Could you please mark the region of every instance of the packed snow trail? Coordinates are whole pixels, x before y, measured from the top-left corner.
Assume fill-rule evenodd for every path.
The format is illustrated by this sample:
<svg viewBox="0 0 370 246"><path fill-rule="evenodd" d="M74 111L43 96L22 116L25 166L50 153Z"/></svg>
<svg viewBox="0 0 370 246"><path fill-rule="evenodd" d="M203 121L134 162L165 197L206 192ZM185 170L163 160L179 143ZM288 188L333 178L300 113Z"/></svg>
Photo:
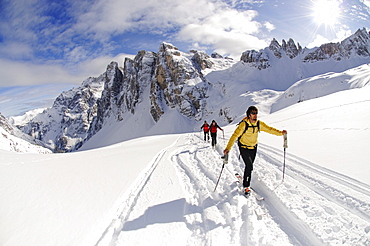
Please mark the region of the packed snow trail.
<svg viewBox="0 0 370 246"><path fill-rule="evenodd" d="M218 147L213 150L209 142L204 142L199 133L180 135L176 143L159 153L153 166L137 188L132 191L131 197L122 208L121 216L115 220L97 245L190 245L370 245L369 235L370 227L368 220L370 201L368 187L347 177L319 167L297 157L288 156L285 182L281 183L282 152L264 145L260 145L256 160L252 186L265 199L261 202L253 195L248 199L239 194L235 176L235 172L243 173L244 164L239 161L237 151L230 151L229 164L225 165L217 191L213 191L222 167L221 153L226 140L220 139ZM351 191L339 193L338 183L342 185L347 184Z"/></svg>

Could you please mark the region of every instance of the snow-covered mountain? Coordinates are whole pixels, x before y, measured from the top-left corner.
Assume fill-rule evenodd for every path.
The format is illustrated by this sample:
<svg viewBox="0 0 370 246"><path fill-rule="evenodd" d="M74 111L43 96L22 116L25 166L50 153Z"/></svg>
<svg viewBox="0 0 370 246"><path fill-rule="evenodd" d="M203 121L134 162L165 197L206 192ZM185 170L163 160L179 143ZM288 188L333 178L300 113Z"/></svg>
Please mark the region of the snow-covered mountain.
<svg viewBox="0 0 370 246"><path fill-rule="evenodd" d="M42 146L45 145L40 141L34 139L30 136L25 134L17 128L10 124L8 120L0 113L0 149L10 151L19 152L26 153L24 152L33 153L37 153L48 154L53 153L48 149Z"/></svg>
<svg viewBox="0 0 370 246"><path fill-rule="evenodd" d="M259 51L247 51L243 53L239 62L214 54L210 56L200 51L180 52L173 44L161 43L158 52L139 51L134 59L126 58L122 69L115 61L109 64L105 73L97 78L88 78L81 86L62 93L55 101L53 106L30 120L16 124L22 131L45 143L56 152L79 150L83 144L85 149L108 145L136 137L155 134L187 132L197 129L200 121L215 119L221 126L239 119L242 113L248 105L258 104L262 94L267 101L275 97L298 81L330 72L340 73L370 62L370 35L364 27L340 43L323 45L315 49L303 49L291 39L287 42L283 41L281 46L274 38L269 47ZM99 132L100 146L94 146L87 142ZM262 106L262 112L269 113L271 108ZM116 135L113 141L108 135ZM167 125L168 121L176 125Z"/></svg>

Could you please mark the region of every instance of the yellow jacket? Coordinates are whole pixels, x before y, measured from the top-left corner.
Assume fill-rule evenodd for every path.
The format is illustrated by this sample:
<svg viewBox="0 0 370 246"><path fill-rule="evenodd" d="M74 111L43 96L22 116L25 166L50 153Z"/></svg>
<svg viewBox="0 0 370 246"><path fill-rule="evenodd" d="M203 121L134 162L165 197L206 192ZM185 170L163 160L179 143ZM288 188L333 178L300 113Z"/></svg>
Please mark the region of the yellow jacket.
<svg viewBox="0 0 370 246"><path fill-rule="evenodd" d="M249 121L247 117L245 117L235 130L230 139L228 143L226 149L230 151L235 141L242 135L243 135L240 139L240 143L248 148L252 149L257 145L258 141L258 133L257 122L253 124ZM276 129L267 125L267 124L262 121L258 121L261 123L259 123L260 131L262 131L279 136L283 135L282 131ZM244 131L246 126L246 122L247 122L249 126L246 132L243 134Z"/></svg>

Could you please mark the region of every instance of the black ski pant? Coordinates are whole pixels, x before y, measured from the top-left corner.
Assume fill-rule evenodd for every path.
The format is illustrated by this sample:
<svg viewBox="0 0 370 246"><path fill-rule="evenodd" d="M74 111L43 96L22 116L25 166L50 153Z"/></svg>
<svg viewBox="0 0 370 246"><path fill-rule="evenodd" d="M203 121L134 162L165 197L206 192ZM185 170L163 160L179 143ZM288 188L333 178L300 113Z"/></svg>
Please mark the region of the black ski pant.
<svg viewBox="0 0 370 246"><path fill-rule="evenodd" d="M213 146L215 146L217 143L217 131L216 133L212 133L211 131L212 145Z"/></svg>
<svg viewBox="0 0 370 246"><path fill-rule="evenodd" d="M204 130L204 141L206 141L210 139L209 132L210 131L205 132Z"/></svg>
<svg viewBox="0 0 370 246"><path fill-rule="evenodd" d="M245 164L245 167L243 179L243 187L250 187L252 172L253 168L253 164L256 156L257 151L257 147L256 145L254 149L251 149L240 147L239 148L240 153Z"/></svg>

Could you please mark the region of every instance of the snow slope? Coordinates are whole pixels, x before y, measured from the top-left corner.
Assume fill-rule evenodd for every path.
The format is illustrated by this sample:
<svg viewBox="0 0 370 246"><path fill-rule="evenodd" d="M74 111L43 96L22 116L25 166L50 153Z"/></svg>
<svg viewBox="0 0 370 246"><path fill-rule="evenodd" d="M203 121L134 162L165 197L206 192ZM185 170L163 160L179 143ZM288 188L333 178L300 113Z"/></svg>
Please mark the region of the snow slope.
<svg viewBox="0 0 370 246"><path fill-rule="evenodd" d="M370 114L370 86L361 88L343 91L293 105L269 115L264 115L260 118L274 127L288 130L288 143L285 178L282 184L282 165L283 161L282 138L262 133L252 183L256 193L248 200L239 195L234 173L243 171L243 164L239 161L236 146L231 150L229 162L222 173L217 191L213 192L222 167L220 155L236 125L225 126L225 138L219 133L219 145L214 151L208 143L203 141L200 131L175 135L160 135L134 139L103 148L66 154L43 155L39 154L20 154L0 150L0 245L149 245L254 245L370 245L370 206L369 153L367 149L370 137ZM265 200L259 201L258 196L263 196Z"/></svg>
<svg viewBox="0 0 370 246"><path fill-rule="evenodd" d="M17 152L26 153L37 153L48 154L52 154L52 151L41 146L33 144L21 138L15 136L6 131L1 127L0 128L0 150L4 150Z"/></svg>
<svg viewBox="0 0 370 246"><path fill-rule="evenodd" d="M157 164L163 153L178 137L169 135L137 139L109 147L79 153L46 155L36 154L19 154L1 150L0 193L0 245L80 245L87 239L87 246L98 240L102 229L100 225L108 222L114 216L117 208L128 202L132 202L129 197L135 187L142 187L141 183ZM91 238L86 238L90 232Z"/></svg>

